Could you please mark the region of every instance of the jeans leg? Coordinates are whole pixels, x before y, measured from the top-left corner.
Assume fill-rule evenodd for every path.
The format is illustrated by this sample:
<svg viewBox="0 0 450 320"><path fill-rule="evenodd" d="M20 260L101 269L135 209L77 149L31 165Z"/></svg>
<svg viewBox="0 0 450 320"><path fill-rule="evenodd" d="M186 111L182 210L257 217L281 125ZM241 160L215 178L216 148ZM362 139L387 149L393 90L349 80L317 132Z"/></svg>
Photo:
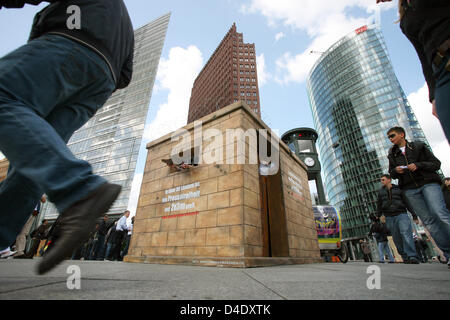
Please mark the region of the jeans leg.
<svg viewBox="0 0 450 320"><path fill-rule="evenodd" d="M30 214L33 210L44 192L37 183L18 172L14 167L10 166L7 177L0 185L0 207L6 212L13 212L16 214L10 215L0 215L0 235L7 240L0 241L2 243L12 243L14 236L18 234L23 227ZM56 132L62 139L66 144L72 135L77 130L85 123L88 118L89 109L81 103L73 103L66 106L57 106L54 111L49 114L45 120Z"/></svg>
<svg viewBox="0 0 450 320"><path fill-rule="evenodd" d="M450 238L448 226L441 219L437 212L442 209L440 203L442 192L439 188L436 188L437 184L430 184L421 188L408 190L404 191L406 196L416 212L417 216L421 219L424 225L428 230L439 248L443 251L444 255L448 258L450 257Z"/></svg>
<svg viewBox="0 0 450 320"><path fill-rule="evenodd" d="M387 227L391 232L393 240L398 252L401 256L404 261L405 261L409 258L408 257L403 248L403 242L402 237L398 224L398 216L393 216L395 217L386 217L386 223Z"/></svg>
<svg viewBox="0 0 450 320"><path fill-rule="evenodd" d="M95 257L96 260L103 259L105 245L104 244L105 237L101 235L99 235L98 238L98 246L97 251Z"/></svg>
<svg viewBox="0 0 450 320"><path fill-rule="evenodd" d="M450 71L445 70L445 66L447 63L449 55L448 54L439 68L434 67L435 74L434 75L437 80L436 83L435 94L436 110L444 132L448 141L450 142Z"/></svg>
<svg viewBox="0 0 450 320"><path fill-rule="evenodd" d="M114 243L112 248L111 251L111 255L110 260L115 261L117 261L119 257L120 251L120 249L119 244L115 243Z"/></svg>
<svg viewBox="0 0 450 320"><path fill-rule="evenodd" d="M391 252L388 242L385 242L384 245L385 251L387 252L389 259L390 262L395 262L395 260Z"/></svg>
<svg viewBox="0 0 450 320"><path fill-rule="evenodd" d="M28 253L27 251L27 256L32 257L30 258L34 257L37 253L38 248L40 243L40 239L33 238L32 240L32 244L30 249Z"/></svg>
<svg viewBox="0 0 450 320"><path fill-rule="evenodd" d="M399 231L400 231L403 242L403 249L406 254L408 258L417 258L417 254L414 241L412 228L411 221L408 215L405 213L406 214L401 214L397 216L398 220Z"/></svg>
<svg viewBox="0 0 450 320"><path fill-rule="evenodd" d="M89 260L95 260L95 257L98 245L98 241L94 241L91 248L89 256Z"/></svg>
<svg viewBox="0 0 450 320"><path fill-rule="evenodd" d="M383 244L385 243L381 242L378 242L377 244L379 255L379 260L380 262L384 262L384 253Z"/></svg>
<svg viewBox="0 0 450 320"><path fill-rule="evenodd" d="M11 174L11 179L2 184L0 191L0 203L2 210L0 217L0 246L9 245L20 231L41 195L45 192L61 213L72 204L90 193L106 180L92 174L92 169L88 163L76 159L67 147L66 143L73 131L82 126L103 104L112 92L114 86L106 63L92 51L70 40L56 36L44 36L18 49L0 60L0 137L0 149L9 160L14 170ZM16 217L10 220L12 211Z"/></svg>
<svg viewBox="0 0 450 320"><path fill-rule="evenodd" d="M447 234L447 238L450 243L450 213L447 208L443 194L440 186L437 183L428 184L423 187L423 195L429 209L433 213L438 216L440 220L444 225Z"/></svg>
<svg viewBox="0 0 450 320"><path fill-rule="evenodd" d="M131 236L127 236L129 235L125 236L125 240L126 242L124 250L122 256L122 258L126 256L128 253L129 246L130 242Z"/></svg>
<svg viewBox="0 0 450 320"><path fill-rule="evenodd" d="M105 259L109 259L111 251L111 247L112 247L111 243L108 243L106 247L106 252L104 258Z"/></svg>
<svg viewBox="0 0 450 320"><path fill-rule="evenodd" d="M26 223L37 204L42 194L38 185L19 173L10 165L6 179L0 183L0 212L5 213L6 214L0 214L0 248L10 246L14 241L14 240L24 227Z"/></svg>
<svg viewBox="0 0 450 320"><path fill-rule="evenodd" d="M22 255L25 253L26 243L26 237L29 232L32 225L34 221L35 216L30 216L27 221L25 225L16 239L16 247L17 255Z"/></svg>

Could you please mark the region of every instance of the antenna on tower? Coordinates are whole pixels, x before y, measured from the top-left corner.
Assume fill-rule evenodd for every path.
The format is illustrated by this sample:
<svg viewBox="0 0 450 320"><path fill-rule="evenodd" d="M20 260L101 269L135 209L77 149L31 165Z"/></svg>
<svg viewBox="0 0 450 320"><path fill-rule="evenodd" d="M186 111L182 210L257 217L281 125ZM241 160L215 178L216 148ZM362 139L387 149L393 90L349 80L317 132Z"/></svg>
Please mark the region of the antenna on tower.
<svg viewBox="0 0 450 320"><path fill-rule="evenodd" d="M325 53L326 52L321 52L312 50L311 49L310 54L317 54L321 55Z"/></svg>

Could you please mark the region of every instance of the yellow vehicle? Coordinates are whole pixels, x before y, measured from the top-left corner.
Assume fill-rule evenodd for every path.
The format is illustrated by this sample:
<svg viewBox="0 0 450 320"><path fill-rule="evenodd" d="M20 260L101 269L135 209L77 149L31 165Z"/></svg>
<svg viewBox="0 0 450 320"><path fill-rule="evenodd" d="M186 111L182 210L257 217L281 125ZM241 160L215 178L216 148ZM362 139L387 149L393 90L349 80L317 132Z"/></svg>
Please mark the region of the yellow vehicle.
<svg viewBox="0 0 450 320"><path fill-rule="evenodd" d="M342 243L342 233L341 218L339 212L335 207L327 205L317 205L312 207L313 209L316 229L318 236L319 245L322 256L337 256L342 263L346 263L349 258L348 250L346 245Z"/></svg>

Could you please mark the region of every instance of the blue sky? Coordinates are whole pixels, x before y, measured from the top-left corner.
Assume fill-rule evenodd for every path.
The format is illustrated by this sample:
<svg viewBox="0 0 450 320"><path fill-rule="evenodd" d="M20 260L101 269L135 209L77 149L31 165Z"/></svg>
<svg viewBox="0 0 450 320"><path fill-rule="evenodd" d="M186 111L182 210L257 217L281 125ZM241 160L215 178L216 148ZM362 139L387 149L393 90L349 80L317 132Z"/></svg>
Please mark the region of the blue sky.
<svg viewBox="0 0 450 320"><path fill-rule="evenodd" d="M258 60L259 87L263 120L272 128L282 133L297 127L313 127L312 117L306 92L305 77L317 56L309 54L309 50L324 51L342 36L373 20L375 12L375 0L246 0L242 1L228 0L175 0L159 1L125 0L135 29L164 14L171 12L171 18L150 108L144 143L185 125L192 82L233 23L236 22L238 31L244 33L244 42L255 43ZM437 120L431 117L431 107L427 101L427 91L417 55L396 24L397 15L395 3L381 5L381 24L388 51L397 76L415 112L436 155L445 163L445 158L450 159L450 150ZM0 10L0 57L26 43L34 14L45 5L39 5L17 10ZM443 166L444 175L450 175L448 160ZM179 115L176 121L170 120L174 113ZM143 171L140 163L137 173Z"/></svg>

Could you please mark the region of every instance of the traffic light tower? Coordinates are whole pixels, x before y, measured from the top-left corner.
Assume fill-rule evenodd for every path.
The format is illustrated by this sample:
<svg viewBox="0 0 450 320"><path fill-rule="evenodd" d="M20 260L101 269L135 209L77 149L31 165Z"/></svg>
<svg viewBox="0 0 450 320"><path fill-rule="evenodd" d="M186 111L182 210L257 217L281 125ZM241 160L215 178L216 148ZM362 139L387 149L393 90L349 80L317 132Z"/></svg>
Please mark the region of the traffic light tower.
<svg viewBox="0 0 450 320"><path fill-rule="evenodd" d="M297 156L300 159L304 162L308 170L308 181L314 180L315 181L318 194L319 203L317 204L323 205L327 204L323 184L321 177L321 167L316 147L318 136L317 132L313 129L309 128L296 128L298 129L293 129L285 133L281 138Z"/></svg>

